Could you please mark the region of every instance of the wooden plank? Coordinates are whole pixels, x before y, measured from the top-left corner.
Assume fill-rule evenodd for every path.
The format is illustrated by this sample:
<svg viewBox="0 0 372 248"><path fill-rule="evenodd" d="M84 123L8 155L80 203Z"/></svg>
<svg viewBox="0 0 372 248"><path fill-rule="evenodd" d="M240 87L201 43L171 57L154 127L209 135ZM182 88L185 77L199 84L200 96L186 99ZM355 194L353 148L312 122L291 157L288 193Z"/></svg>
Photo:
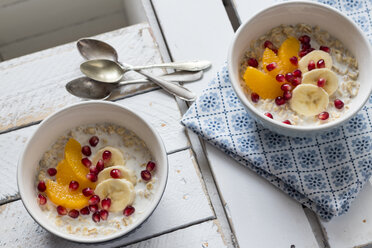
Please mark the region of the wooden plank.
<svg viewBox="0 0 372 248"><path fill-rule="evenodd" d="M214 215L203 187L194 163L194 158L190 150L186 150L169 155L169 174L167 187L163 197L159 205L147 222L136 231L126 237L117 239L112 242L96 245L98 247L116 247L130 244L198 223L213 219ZM28 214L20 201L17 201L0 206L0 216L3 222L0 226L0 232L2 235L0 241L0 246L25 247L90 247L90 245L85 245L68 242L49 233L36 224ZM197 238L191 242L198 242L201 238ZM188 240L183 240L184 244L188 244ZM216 232L216 226L211 229ZM209 233L203 231L200 235ZM209 228L213 227L208 225Z"/></svg>
<svg viewBox="0 0 372 248"><path fill-rule="evenodd" d="M220 152L218 149L207 144L207 154L226 208L241 247L291 247L292 244L296 247L307 247L312 248L319 247L311 229L311 227L300 204L256 174L238 163L231 158Z"/></svg>
<svg viewBox="0 0 372 248"><path fill-rule="evenodd" d="M240 247L286 247L294 244L298 247L319 247L316 241L301 205L294 201L264 180L239 164L210 145L206 144L206 152L218 187ZM210 59L213 63L213 69L207 72L200 83L185 85L200 94L226 59L228 47L233 35L233 31L221 1L208 0L204 1L179 1L153 0L153 4L173 60L183 60L193 58ZM207 19L205 13L209 13ZM253 4L250 8L255 8Z"/></svg>
<svg viewBox="0 0 372 248"><path fill-rule="evenodd" d="M349 212L344 215L336 217L329 222L321 222L326 236L327 236L330 247L341 248L360 247L364 247L368 245L372 246L372 208L370 207L372 203L372 185L367 182L362 191L351 205Z"/></svg>
<svg viewBox="0 0 372 248"><path fill-rule="evenodd" d="M66 105L81 101L81 99L70 95L64 88L65 84L71 80L82 75L79 69L79 65L83 60L77 51L75 43L71 43L63 46L50 49L37 53L0 63L0 87L2 90L0 96L0 132L14 128L27 125L41 120L51 113ZM137 25L100 35L95 38L104 40L111 44L117 49L121 60L133 65L148 64L161 62L162 60L156 44L153 38L148 24ZM143 91L153 86L147 86L131 85L126 87L123 95L133 94L135 92ZM131 78L137 77L135 72L126 74L126 77ZM154 73L161 73L161 70L153 70Z"/></svg>
<svg viewBox="0 0 372 248"><path fill-rule="evenodd" d="M162 0L152 0L153 4L171 56L175 61L199 59L205 59L213 62L211 70L206 71L201 82L189 83L184 86L200 94L208 82L215 74L226 59L229 44L233 34L233 30L221 1L207 0L201 1L195 0L189 1L176 0L172 1Z"/></svg>
<svg viewBox="0 0 372 248"><path fill-rule="evenodd" d="M184 128L179 122L180 117L180 112L174 98L159 90L158 90L124 99L116 102L131 109L138 114L151 123L153 127L157 129L164 142L167 152L172 152L183 149L189 146L189 145ZM0 185L0 203L16 195L18 191L16 183L16 173L17 161L16 159L20 154L27 139L35 130L37 127L36 125L6 133L0 135L0 151L7 156L1 156L0 161L0 166L3 170L0 170L0 181L5 182Z"/></svg>
<svg viewBox="0 0 372 248"><path fill-rule="evenodd" d="M220 232L218 228L218 224L217 220L213 220L215 221L210 221L199 224L167 234L131 245L127 246L127 248L171 248L177 247L178 248L192 248L197 247L204 248L213 247L220 248L227 247Z"/></svg>

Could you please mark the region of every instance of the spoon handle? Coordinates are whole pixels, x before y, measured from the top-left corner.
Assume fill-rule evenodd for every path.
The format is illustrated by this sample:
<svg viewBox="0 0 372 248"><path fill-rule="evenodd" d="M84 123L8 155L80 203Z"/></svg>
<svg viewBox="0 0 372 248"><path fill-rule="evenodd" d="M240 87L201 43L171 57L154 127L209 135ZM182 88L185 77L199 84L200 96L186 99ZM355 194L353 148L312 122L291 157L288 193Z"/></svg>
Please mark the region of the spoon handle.
<svg viewBox="0 0 372 248"><path fill-rule="evenodd" d="M175 82L190 82L198 80L202 77L203 73L203 71L191 72L185 71L181 71L179 72L175 72L158 76L158 77L168 81ZM142 79L125 80L118 83L118 86L141 83L147 83L151 82L149 80L145 78L140 78Z"/></svg>
<svg viewBox="0 0 372 248"><path fill-rule="evenodd" d="M184 87L174 83L172 83L163 79L143 71L136 71L146 77L150 80L158 85L162 88L169 93L186 101L194 101L196 98L196 94L193 92Z"/></svg>
<svg viewBox="0 0 372 248"><path fill-rule="evenodd" d="M203 70L211 66L211 62L206 60L199 60L195 61L181 62L176 62L157 64L141 66L132 66L131 69L136 71L138 70L156 68L163 68L179 70L194 71L196 71Z"/></svg>

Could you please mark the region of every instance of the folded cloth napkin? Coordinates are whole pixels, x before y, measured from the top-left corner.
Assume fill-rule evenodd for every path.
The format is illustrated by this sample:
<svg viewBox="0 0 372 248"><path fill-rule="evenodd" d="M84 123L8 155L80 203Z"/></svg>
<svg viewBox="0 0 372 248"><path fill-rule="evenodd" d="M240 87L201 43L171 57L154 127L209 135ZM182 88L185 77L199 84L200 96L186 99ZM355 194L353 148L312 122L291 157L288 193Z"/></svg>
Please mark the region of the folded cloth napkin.
<svg viewBox="0 0 372 248"><path fill-rule="evenodd" d="M257 173L298 201L317 213L325 220L329 220L333 217L347 212L350 204L368 180L372 172L372 96L360 112L343 126L313 138L292 138L280 135L264 128L252 119L238 99L231 85L226 64L225 64L198 99L183 116L182 123L194 132L239 162Z"/></svg>

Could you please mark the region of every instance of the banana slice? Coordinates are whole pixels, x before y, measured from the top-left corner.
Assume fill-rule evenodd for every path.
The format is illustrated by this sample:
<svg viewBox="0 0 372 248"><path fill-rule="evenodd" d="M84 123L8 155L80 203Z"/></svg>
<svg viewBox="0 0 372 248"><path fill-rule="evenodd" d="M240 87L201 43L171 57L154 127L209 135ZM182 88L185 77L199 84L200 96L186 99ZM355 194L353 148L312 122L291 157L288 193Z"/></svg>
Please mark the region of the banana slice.
<svg viewBox="0 0 372 248"><path fill-rule="evenodd" d="M97 185L94 191L101 199L107 198L107 197L111 199L110 211L113 212L123 211L124 208L129 205L132 204L135 198L135 192L134 187L132 183L125 179L114 179L110 178L112 179L107 179L103 181Z"/></svg>
<svg viewBox="0 0 372 248"><path fill-rule="evenodd" d="M105 167L108 167L116 165L125 165L125 163L122 152L118 149L113 147L108 146L99 150L95 155L92 160L92 164L95 165L96 165L99 159L102 159L102 155L105 150L107 150L111 152L111 159L107 162L105 162Z"/></svg>
<svg viewBox="0 0 372 248"><path fill-rule="evenodd" d="M319 114L327 108L329 101L329 96L325 90L320 87L310 84L301 84L294 89L292 93L292 97L290 101L290 107L295 111L300 114L307 116L313 116Z"/></svg>
<svg viewBox="0 0 372 248"><path fill-rule="evenodd" d="M303 76L302 83L305 84L312 84L317 86L317 83L320 78L322 78L326 80L326 82L323 88L328 94L329 95L331 95L337 90L338 86L338 79L336 74L332 71L328 69L324 68L320 69L315 69L305 73Z"/></svg>
<svg viewBox="0 0 372 248"><path fill-rule="evenodd" d="M116 165L118 166L113 166L106 168L99 173L97 183L99 183L107 179L111 179L112 178L110 174L111 170L116 169L120 170L121 174L121 178L119 179L125 179L132 183L134 185L136 185L137 180L136 176L133 171L121 165Z"/></svg>
<svg viewBox="0 0 372 248"><path fill-rule="evenodd" d="M332 59L329 53L325 52L321 50L314 50L303 57L299 60L298 64L299 68L303 74L309 71L308 69L308 65L311 60L312 60L316 63L315 64L321 59L323 59L325 63L325 68L331 69L333 64Z"/></svg>

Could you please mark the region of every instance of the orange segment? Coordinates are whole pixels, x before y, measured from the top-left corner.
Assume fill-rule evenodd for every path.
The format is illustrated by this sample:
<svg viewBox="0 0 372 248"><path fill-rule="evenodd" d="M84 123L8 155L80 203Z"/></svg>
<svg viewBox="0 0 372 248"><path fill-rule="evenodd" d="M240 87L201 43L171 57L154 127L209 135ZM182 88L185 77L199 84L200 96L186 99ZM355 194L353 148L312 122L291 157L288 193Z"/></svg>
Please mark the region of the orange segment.
<svg viewBox="0 0 372 248"><path fill-rule="evenodd" d="M88 181L89 182L85 181L84 182L78 179L76 175L74 173L69 163L64 159L56 166L57 171L56 178L57 183L61 184L62 185L69 185L69 183L73 180L79 182L79 191L80 191L85 188L89 187L94 189L95 187L95 183Z"/></svg>
<svg viewBox="0 0 372 248"><path fill-rule="evenodd" d="M89 169L84 166L81 161L82 159L81 146L79 142L72 138L70 138L65 147L65 159L69 165L78 182L82 184L86 183L86 184L90 182L85 176L89 173Z"/></svg>
<svg viewBox="0 0 372 248"><path fill-rule="evenodd" d="M84 196L81 192L70 192L68 186L69 185L62 185L51 180L46 181L46 193L50 201L57 205L59 205L72 209L80 209L88 205L88 198Z"/></svg>
<svg viewBox="0 0 372 248"><path fill-rule="evenodd" d="M276 81L276 79L265 73L264 73L257 69L249 66L246 70L244 75L243 77L245 81L247 86L254 92L258 94L261 98L266 99L273 99L283 94L283 92L280 88L282 84Z"/></svg>
<svg viewBox="0 0 372 248"><path fill-rule="evenodd" d="M271 49L267 48L264 51L263 55L262 60L264 71L273 77L274 77L278 74L282 74L281 63L280 59ZM268 64L273 63L274 61L277 65L277 68L273 69L275 70L269 71L265 68Z"/></svg>
<svg viewBox="0 0 372 248"><path fill-rule="evenodd" d="M289 59L294 56L298 57L298 53L300 49L300 42L294 37L290 37L284 41L281 45L278 51L278 55L280 59L282 68L286 73L289 72L293 72L293 71L298 68L290 62Z"/></svg>

